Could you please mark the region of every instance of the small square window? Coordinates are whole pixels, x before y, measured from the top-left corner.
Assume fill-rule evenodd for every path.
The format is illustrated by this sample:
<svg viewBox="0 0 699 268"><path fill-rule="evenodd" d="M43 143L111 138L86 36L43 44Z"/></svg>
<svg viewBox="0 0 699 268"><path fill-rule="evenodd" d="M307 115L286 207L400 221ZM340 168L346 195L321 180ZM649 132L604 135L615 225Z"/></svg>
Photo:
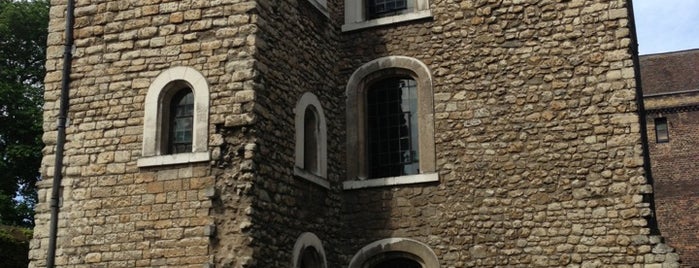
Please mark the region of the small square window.
<svg viewBox="0 0 699 268"><path fill-rule="evenodd" d="M667 122L667 118L663 117L659 118L654 119L656 138L656 142L659 143L664 143L669 142L669 131Z"/></svg>

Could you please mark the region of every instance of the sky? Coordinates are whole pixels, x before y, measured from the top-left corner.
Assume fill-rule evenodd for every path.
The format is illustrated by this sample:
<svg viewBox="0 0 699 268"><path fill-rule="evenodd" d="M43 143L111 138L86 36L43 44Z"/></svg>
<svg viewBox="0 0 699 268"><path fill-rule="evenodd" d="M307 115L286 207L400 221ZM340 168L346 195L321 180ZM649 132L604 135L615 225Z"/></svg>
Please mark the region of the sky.
<svg viewBox="0 0 699 268"><path fill-rule="evenodd" d="M640 55L699 48L699 0L633 0L634 13L639 46L639 53Z"/></svg>

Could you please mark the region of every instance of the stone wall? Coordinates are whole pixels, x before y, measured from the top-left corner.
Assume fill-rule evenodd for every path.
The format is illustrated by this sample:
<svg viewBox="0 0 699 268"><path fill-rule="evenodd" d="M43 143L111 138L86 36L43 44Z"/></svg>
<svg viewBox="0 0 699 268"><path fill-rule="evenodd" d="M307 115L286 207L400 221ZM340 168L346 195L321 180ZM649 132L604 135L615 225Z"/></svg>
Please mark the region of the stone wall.
<svg viewBox="0 0 699 268"><path fill-rule="evenodd" d="M252 128L256 136L258 149L255 156L256 177L254 186L253 223L251 229L255 251L255 267L291 267L292 251L297 238L304 232L310 232L321 238L328 260L328 267L337 267L342 263L338 259L342 248L335 238L343 232L340 225L340 200L338 184L342 179L344 158L343 121L344 117L343 98L344 90L338 87L337 66L339 55L337 19L341 13L336 2L327 3L331 18L323 14L307 0L263 0L259 2L257 25L260 29L258 51L256 55L258 76L256 80L256 123ZM327 121L328 135L328 178L332 188L328 189L294 175L295 143L294 108L304 92L311 92L318 97Z"/></svg>
<svg viewBox="0 0 699 268"><path fill-rule="evenodd" d="M243 154L224 159L220 150L232 148L225 143L232 140L241 148L247 143L248 136L236 141L237 135L224 140L219 131L243 133L233 122L252 110L251 78L256 28L252 26L249 12L256 5L249 1L76 1L75 18L75 46L70 88L69 126L67 132L56 264L62 267L151 267L162 266L199 267L212 261L214 255L243 262L243 256L250 255L242 229L247 217L245 194L249 188L245 179L232 173L224 174L212 168L210 162L154 167L138 167L136 162L141 157L144 101L149 85L158 74L172 67L185 66L198 70L207 78L211 99L208 132L211 152L217 166L238 165L245 159ZM47 68L44 141L47 145L41 171L44 179L39 186L40 202L37 207L37 231L32 242L31 267L44 267L48 242L49 198L56 138L56 120L61 74L66 1L56 0L52 2ZM226 230L226 240L217 239L215 225L231 227ZM237 210L227 210L227 206L236 206ZM217 248L226 248L222 254Z"/></svg>
<svg viewBox="0 0 699 268"><path fill-rule="evenodd" d="M386 55L405 55L423 61L433 71L435 96L435 135L440 183L344 192L348 258L367 243L386 237L411 237L432 246L444 267L503 266L536 267L629 267L645 263L651 267L674 263L677 255L664 255L670 251L655 238L650 239L645 216L650 213L649 205L643 202L643 195L652 192L644 176L639 121L635 104L635 86L626 1L430 1L434 19L352 32L343 35L344 60L341 71L344 79L363 63Z"/></svg>
<svg viewBox="0 0 699 268"><path fill-rule="evenodd" d="M67 138L57 262L60 267L175 267L291 267L294 243L303 232L312 232L322 240L329 267L345 267L360 248L378 239L400 237L428 244L444 267L502 266L537 267L675 267L677 256L649 231L645 217L652 212L642 196L652 191L644 176L630 36L626 1L559 0L541 1L430 1L431 18L341 33L343 0L329 1L327 17L306 0L272 0L150 1L77 1L75 61L72 68L70 119ZM432 74L434 90L436 161L440 182L350 190L343 190L347 159L345 87L350 75L363 64L384 56L409 56L426 64ZM205 76L210 92L208 138L211 161L140 168L145 96L156 75L175 66L191 67ZM56 139L55 124L60 78L65 0L52 1L46 84L45 147L35 236L31 246L32 267L43 267L47 248L48 204ZM321 102L328 123L328 189L294 175L294 106L304 92L313 92Z"/></svg>

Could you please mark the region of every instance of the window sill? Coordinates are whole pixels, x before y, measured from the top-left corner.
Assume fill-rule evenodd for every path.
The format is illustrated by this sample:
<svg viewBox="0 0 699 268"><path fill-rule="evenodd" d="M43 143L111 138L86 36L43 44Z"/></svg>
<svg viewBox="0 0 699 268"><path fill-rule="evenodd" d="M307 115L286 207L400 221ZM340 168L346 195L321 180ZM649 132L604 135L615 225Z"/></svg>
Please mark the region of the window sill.
<svg viewBox="0 0 699 268"><path fill-rule="evenodd" d="M299 178L303 179L327 189L330 189L330 185L328 181L326 179L295 166L294 167L294 175Z"/></svg>
<svg viewBox="0 0 699 268"><path fill-rule="evenodd" d="M345 32L351 31L384 25L387 25L402 22L415 20L427 18L431 18L432 16L431 10L427 9L400 15L385 17L364 21L359 22L349 23L342 25L342 31Z"/></svg>
<svg viewBox="0 0 699 268"><path fill-rule="evenodd" d="M159 166L192 163L210 161L210 156L209 152L194 152L192 153L186 153L167 155L163 155L144 157L138 159L137 163L138 167L146 167Z"/></svg>
<svg viewBox="0 0 699 268"><path fill-rule="evenodd" d="M405 175L407 176L391 177L374 179L362 180L357 180L347 181L343 182L343 190L352 190L357 189L390 186L403 185L423 183L434 182L438 182L439 178L438 173L427 173L428 174Z"/></svg>

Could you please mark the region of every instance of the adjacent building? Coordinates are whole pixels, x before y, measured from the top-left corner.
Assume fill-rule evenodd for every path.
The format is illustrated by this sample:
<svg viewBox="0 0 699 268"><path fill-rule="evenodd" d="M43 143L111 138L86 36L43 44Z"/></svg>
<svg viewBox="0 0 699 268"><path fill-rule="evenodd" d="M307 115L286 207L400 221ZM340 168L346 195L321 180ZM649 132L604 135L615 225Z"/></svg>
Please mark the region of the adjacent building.
<svg viewBox="0 0 699 268"><path fill-rule="evenodd" d="M43 176L30 255L32 268L47 266L51 255L59 267L514 267L678 267L678 255L652 230L651 188L644 166L640 110L630 1L581 0L512 1L458 0L205 0L77 1L73 10L62 0L52 1L47 68ZM63 81L69 87L68 124L64 141L56 123ZM51 221L52 183L60 178L57 194L58 221ZM72 53L72 60L65 61L63 47L67 42ZM62 80L64 63L71 74ZM58 224L56 234L50 231L51 222ZM74 15L74 23L63 26Z"/></svg>
<svg viewBox="0 0 699 268"><path fill-rule="evenodd" d="M668 244L676 249L681 256L684 264L699 267L699 214L699 183L697 179L699 172L699 112L699 50L682 51L640 56L640 62L649 140L650 154L654 181L656 213L660 229Z"/></svg>

